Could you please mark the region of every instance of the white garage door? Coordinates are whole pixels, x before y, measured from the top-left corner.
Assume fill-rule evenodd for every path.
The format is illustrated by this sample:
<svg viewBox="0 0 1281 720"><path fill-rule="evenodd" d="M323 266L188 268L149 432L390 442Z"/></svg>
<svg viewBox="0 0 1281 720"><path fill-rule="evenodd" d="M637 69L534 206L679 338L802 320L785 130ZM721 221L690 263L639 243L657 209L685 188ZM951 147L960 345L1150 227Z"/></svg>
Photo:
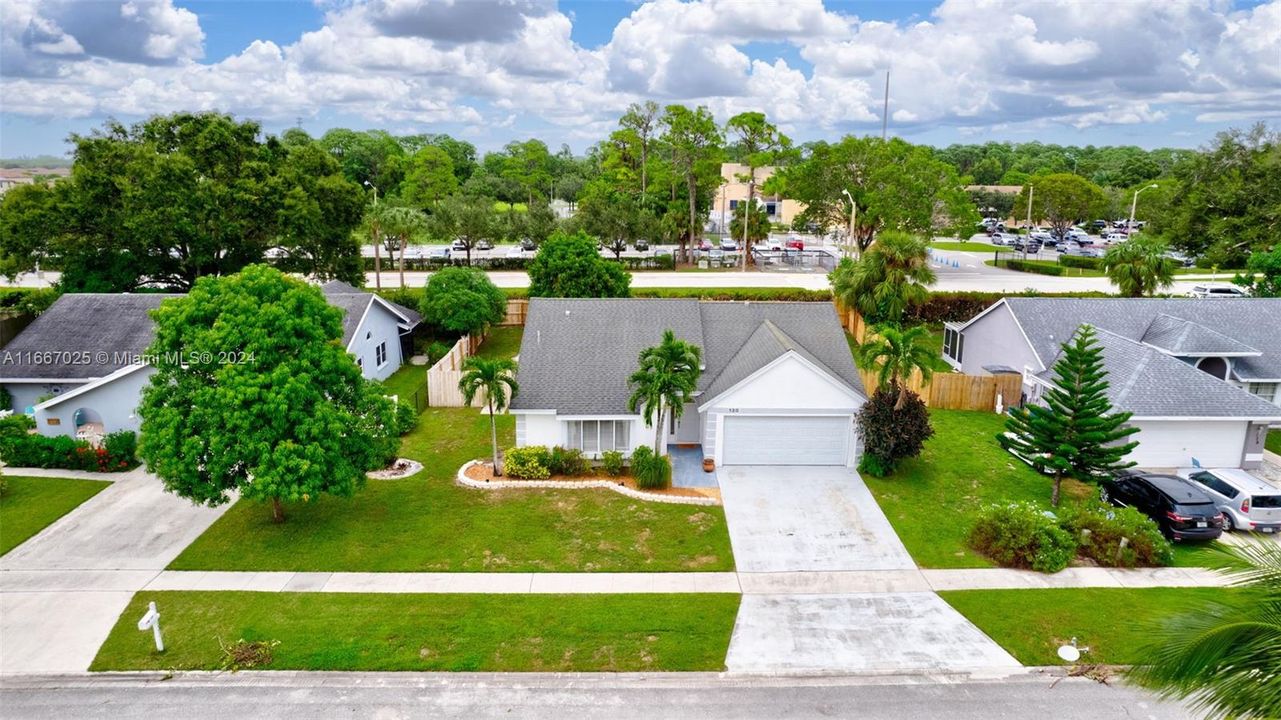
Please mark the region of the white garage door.
<svg viewBox="0 0 1281 720"><path fill-rule="evenodd" d="M1141 431L1127 439L1140 443L1127 459L1143 467L1174 468L1191 466L1194 459L1204 467L1240 467L1248 422L1217 422L1155 421L1143 420L1132 422Z"/></svg>
<svg viewBox="0 0 1281 720"><path fill-rule="evenodd" d="M728 465L846 465L851 434L851 416L821 417L791 416L727 416L723 428L724 444L723 463Z"/></svg>

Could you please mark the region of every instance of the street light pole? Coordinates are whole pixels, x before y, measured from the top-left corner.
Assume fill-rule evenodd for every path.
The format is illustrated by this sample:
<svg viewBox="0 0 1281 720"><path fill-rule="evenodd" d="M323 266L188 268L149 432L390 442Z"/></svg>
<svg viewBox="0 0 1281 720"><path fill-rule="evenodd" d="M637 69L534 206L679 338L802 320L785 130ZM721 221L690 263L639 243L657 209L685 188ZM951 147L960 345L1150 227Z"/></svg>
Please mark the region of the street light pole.
<svg viewBox="0 0 1281 720"><path fill-rule="evenodd" d="M375 275L376 289L381 290L381 276L379 238L379 233L376 224L371 228L373 244L375 253ZM373 205L376 210L378 199L378 188L367 179L363 184L373 190Z"/></svg>
<svg viewBox="0 0 1281 720"><path fill-rule="evenodd" d="M1026 224L1026 228L1028 236L1023 243L1023 252L1024 258L1026 260L1027 248L1030 241L1031 227L1031 219L1034 190L1034 186L1029 184L1029 197L1027 209Z"/></svg>
<svg viewBox="0 0 1281 720"><path fill-rule="evenodd" d="M1159 187L1155 184L1151 184L1135 191L1132 202L1132 206L1129 221L1126 230L1127 238L1132 231L1133 231L1138 197L1143 190Z"/></svg>

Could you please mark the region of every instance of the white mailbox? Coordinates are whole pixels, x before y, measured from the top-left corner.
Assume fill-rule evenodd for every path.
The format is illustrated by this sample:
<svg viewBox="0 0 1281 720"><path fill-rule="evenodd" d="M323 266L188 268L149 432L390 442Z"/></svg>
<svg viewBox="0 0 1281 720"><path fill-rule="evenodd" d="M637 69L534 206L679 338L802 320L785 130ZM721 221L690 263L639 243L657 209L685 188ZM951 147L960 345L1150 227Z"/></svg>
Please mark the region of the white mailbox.
<svg viewBox="0 0 1281 720"><path fill-rule="evenodd" d="M137 624L140 631L150 629L152 630L157 651L163 653L164 647L159 622L160 616L156 607L155 602L150 602L147 611Z"/></svg>

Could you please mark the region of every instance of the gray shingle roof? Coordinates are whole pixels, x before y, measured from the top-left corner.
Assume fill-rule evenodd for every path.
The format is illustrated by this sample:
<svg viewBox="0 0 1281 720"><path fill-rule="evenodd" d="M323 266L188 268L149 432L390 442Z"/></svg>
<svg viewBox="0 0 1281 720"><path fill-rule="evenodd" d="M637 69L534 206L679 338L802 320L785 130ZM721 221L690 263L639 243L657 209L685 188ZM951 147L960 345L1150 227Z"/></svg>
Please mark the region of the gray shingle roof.
<svg viewBox="0 0 1281 720"><path fill-rule="evenodd" d="M1059 345L1070 337L1081 324L1087 323L1133 341L1141 342L1151 326L1162 315L1192 322L1261 353L1255 357L1233 358L1234 375L1243 380L1281 379L1281 299L1263 298L1219 299L1182 298L1006 298L1006 303L1015 315L1039 357L1048 364L1057 353Z"/></svg>
<svg viewBox="0 0 1281 720"><path fill-rule="evenodd" d="M6 346L0 350L0 379L26 378L67 380L99 378L130 364L129 357L143 353L152 340L154 327L148 311L157 308L163 300L179 296L168 294L67 294L60 297Z"/></svg>
<svg viewBox="0 0 1281 720"><path fill-rule="evenodd" d="M24 378L39 379L76 380L102 377L131 363L129 358L143 353L153 338L154 325L148 313L165 299L182 296L173 294L107 294L78 293L62 295L34 321L0 351L0 380ZM343 311L343 344L349 343L374 296L337 281L322 286L327 302ZM411 326L421 321L418 313L394 303L389 303L408 318ZM106 362L101 362L101 352L106 352ZM82 362L86 352L91 362Z"/></svg>
<svg viewBox="0 0 1281 720"><path fill-rule="evenodd" d="M1161 314L1155 319L1141 338L1141 342L1180 356L1195 355L1232 355L1244 353L1260 355L1260 351L1195 322L1165 314Z"/></svg>
<svg viewBox="0 0 1281 720"><path fill-rule="evenodd" d="M1099 327L1096 334L1108 373L1109 398L1116 409L1129 412L1139 417L1254 417L1281 418L1281 408L1252 394L1216 378L1177 358ZM1044 379L1053 380L1052 368L1040 374ZM1047 358L1051 366L1058 356Z"/></svg>
<svg viewBox="0 0 1281 720"><path fill-rule="evenodd" d="M705 302L681 299L560 299L534 298L530 303L519 359L518 381L522 390L512 404L513 409L550 409L562 414L625 414L630 390L626 380L635 369L640 351L657 344L666 329L701 348L705 367L698 386L709 400L791 349L831 372L861 394L863 388L833 307L826 303L777 303Z"/></svg>

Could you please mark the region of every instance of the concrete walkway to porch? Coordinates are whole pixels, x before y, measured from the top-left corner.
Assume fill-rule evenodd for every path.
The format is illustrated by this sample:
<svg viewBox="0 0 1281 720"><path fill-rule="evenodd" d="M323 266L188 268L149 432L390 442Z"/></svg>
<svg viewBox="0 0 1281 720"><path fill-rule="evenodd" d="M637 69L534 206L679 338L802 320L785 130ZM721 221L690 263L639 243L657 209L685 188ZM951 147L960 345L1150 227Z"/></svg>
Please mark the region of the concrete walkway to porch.
<svg viewBox="0 0 1281 720"><path fill-rule="evenodd" d="M714 488L718 486L717 472L705 472L702 467L703 451L700 446L687 446L669 445L668 450L673 466L672 486L676 487L697 488Z"/></svg>

